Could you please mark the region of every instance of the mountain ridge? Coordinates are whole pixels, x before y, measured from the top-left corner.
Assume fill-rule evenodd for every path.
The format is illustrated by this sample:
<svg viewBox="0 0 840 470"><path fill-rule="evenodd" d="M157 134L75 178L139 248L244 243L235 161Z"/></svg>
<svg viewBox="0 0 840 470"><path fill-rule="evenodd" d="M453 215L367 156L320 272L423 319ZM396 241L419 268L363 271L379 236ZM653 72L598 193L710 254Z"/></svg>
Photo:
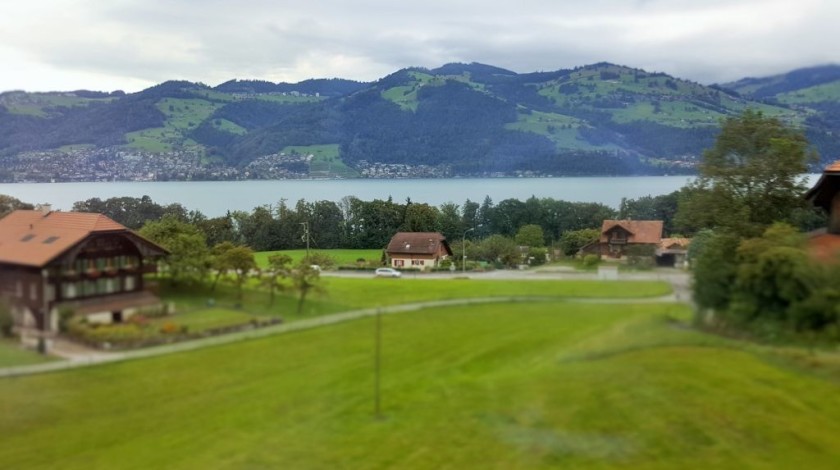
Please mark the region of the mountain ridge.
<svg viewBox="0 0 840 470"><path fill-rule="evenodd" d="M341 79L308 79L295 84L235 79L214 86L184 81L167 81L135 93L89 91L33 93L19 91L0 93L0 157L20 159L21 154L87 148L156 153L193 151L202 166L227 166L241 171L270 157L294 154L310 155L307 168L322 165L342 171L338 176L326 171L325 177L361 175L372 165L435 167L444 177L498 174L670 174L691 172L701 152L713 142L720 120L751 107L803 129L827 161L840 152L834 136L840 129L840 66L820 66L771 77L742 79L728 84L707 86L665 74L604 62L557 71L518 73L491 65L475 63L449 63L433 69L408 66L370 83Z"/></svg>

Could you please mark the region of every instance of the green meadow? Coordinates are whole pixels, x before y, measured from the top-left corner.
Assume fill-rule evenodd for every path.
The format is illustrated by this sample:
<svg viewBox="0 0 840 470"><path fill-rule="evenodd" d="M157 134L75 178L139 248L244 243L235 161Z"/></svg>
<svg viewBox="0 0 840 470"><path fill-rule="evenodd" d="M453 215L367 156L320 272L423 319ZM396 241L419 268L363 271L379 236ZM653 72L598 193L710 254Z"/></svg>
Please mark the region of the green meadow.
<svg viewBox="0 0 840 470"><path fill-rule="evenodd" d="M36 364L53 360L53 358L40 355L33 351L27 349L23 349L18 341L9 339L0 338L0 368L5 367L15 366Z"/></svg>
<svg viewBox="0 0 840 470"><path fill-rule="evenodd" d="M380 261L382 254L382 249L331 249L329 250L311 250L312 253L320 253L325 254L331 257L336 261L337 265L355 265L358 259L363 259L367 261ZM277 254L284 254L290 256L295 264L305 257L306 253L305 249L299 250L286 250L259 252L255 253L255 260L259 268L264 268L268 266L268 257Z"/></svg>
<svg viewBox="0 0 840 470"><path fill-rule="evenodd" d="M0 468L31 469L275 469L442 469L538 469L547 468L742 469L787 468L832 469L840 460L840 389L836 355L798 353L721 338L687 328L688 307L672 304L605 305L564 302L536 302L440 308L382 316L381 416L374 415L374 317L308 330L178 354L34 376L0 379Z"/></svg>
<svg viewBox="0 0 840 470"><path fill-rule="evenodd" d="M289 289L278 292L272 305L267 290L256 285L256 281L252 281L244 291L242 302L238 301L232 285L221 280L215 290L207 286L188 288L184 286L173 288L166 283L161 284L161 293L165 300L175 303L179 312L200 312L217 308L237 309L255 316L280 316L286 322L353 310L442 300L511 297L534 297L552 299L621 299L653 297L671 294L671 288L667 283L651 281L614 281L572 280L567 281L533 280L514 282L503 280L456 279L425 279L419 274L416 279L396 279L374 278L372 272L369 276L348 278L322 276L319 289L308 296L302 312L298 314L296 293ZM171 319L177 323L179 319L177 315Z"/></svg>

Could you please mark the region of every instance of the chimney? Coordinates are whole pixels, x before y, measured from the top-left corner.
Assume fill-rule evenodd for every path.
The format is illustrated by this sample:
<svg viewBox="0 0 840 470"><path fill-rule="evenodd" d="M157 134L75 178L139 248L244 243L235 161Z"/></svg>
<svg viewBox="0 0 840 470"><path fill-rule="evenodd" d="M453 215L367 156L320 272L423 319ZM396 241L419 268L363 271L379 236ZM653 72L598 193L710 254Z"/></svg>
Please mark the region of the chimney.
<svg viewBox="0 0 840 470"><path fill-rule="evenodd" d="M51 208L51 204L47 203L43 203L45 204L40 204L36 205L36 210L41 211L44 216L48 215L52 210Z"/></svg>

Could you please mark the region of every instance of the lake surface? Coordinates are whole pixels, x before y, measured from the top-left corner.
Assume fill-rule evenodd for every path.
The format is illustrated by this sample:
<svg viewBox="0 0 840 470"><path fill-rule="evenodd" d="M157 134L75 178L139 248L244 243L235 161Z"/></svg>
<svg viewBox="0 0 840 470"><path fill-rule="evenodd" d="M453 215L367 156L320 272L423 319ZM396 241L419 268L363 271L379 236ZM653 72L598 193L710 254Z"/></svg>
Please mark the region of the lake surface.
<svg viewBox="0 0 840 470"><path fill-rule="evenodd" d="M30 203L51 203L54 209L70 210L74 202L97 197L102 199L125 196L138 197L148 195L158 204L180 203L190 210L198 210L210 217L222 215L229 210L251 211L254 207L277 203L283 198L293 205L298 199L339 201L346 196L355 196L363 200L392 198L401 202L409 198L415 202L423 202L438 206L446 201L461 204L467 199L481 203L486 196L490 196L494 203L510 198L524 200L532 196L579 202L598 202L617 208L622 197L637 198L642 196L667 194L684 186L692 178L687 176L667 176L663 177L580 177L534 178L440 179L405 179L301 180L202 182L132 182L0 184L0 192Z"/></svg>

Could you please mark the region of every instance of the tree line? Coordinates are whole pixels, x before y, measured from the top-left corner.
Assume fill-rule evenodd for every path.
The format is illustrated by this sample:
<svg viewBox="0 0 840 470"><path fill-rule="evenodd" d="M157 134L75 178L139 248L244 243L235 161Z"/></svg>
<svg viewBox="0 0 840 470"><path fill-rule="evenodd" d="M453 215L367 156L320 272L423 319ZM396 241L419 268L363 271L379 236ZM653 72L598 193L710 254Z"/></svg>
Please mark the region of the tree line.
<svg viewBox="0 0 840 470"><path fill-rule="evenodd" d="M489 195L480 202L467 199L463 204L449 202L436 206L408 199L399 203L390 198L365 201L353 196L347 196L338 201L309 201L302 199L293 204L283 200L248 211L230 211L218 217L208 217L198 211L187 209L179 203L160 205L147 196L139 197L92 198L74 203L72 211L102 213L131 229L138 230L146 223L168 217L193 225L204 235L207 245L211 247L223 242L246 245L256 251L267 251L303 248L306 244L303 238L303 223L308 224L312 247L320 249L351 248L357 249L384 248L395 233L401 231L441 232L451 243L465 238L474 241L497 235L513 239L522 227L532 225L540 227L543 239L540 246L558 245L566 232L599 228L605 219L627 218L665 221L666 236L677 230L674 221L678 200L678 192L665 195L623 199L618 210L599 203L573 202L549 198L505 199L495 203Z"/></svg>

